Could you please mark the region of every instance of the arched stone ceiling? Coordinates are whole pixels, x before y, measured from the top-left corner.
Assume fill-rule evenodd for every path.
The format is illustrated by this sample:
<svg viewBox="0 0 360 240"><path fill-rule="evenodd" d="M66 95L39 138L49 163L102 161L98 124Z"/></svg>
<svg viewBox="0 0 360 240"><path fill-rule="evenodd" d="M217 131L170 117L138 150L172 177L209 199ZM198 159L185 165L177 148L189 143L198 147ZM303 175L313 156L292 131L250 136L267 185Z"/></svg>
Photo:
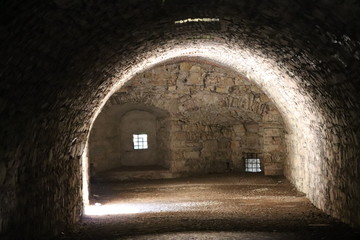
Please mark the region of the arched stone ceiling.
<svg viewBox="0 0 360 240"><path fill-rule="evenodd" d="M334 216L354 225L359 225L360 171L358 162L359 144L360 36L360 7L358 1L286 1L282 0L260 1L177 1L173 0L159 1L80 1L31 1L27 2L6 0L2 3L0 36L1 64L1 124L0 141L4 174L2 186L6 202L11 202L2 218L29 233L56 233L76 222L81 212L80 175L80 160L92 121L108 97L136 73L157 63L185 56L201 57L233 69L247 76L261 87L277 105L292 133L289 139L293 160L289 161L287 175L300 190L304 191L314 204ZM202 17L219 18L218 22L174 24L177 20ZM31 203L33 208L26 207Z"/></svg>
<svg viewBox="0 0 360 240"><path fill-rule="evenodd" d="M238 123L259 123L265 121L271 121L282 122L281 117L273 103L268 98L265 94L244 76L228 69L207 62L199 58L187 58L183 59L179 62L167 62L145 71L141 72L128 81L121 87L119 91L115 92L107 102L104 108L111 107L111 105L122 105L128 103L136 103L164 108L171 112L173 117L175 116L185 122L193 122L210 124L220 124L226 126L232 125Z"/></svg>

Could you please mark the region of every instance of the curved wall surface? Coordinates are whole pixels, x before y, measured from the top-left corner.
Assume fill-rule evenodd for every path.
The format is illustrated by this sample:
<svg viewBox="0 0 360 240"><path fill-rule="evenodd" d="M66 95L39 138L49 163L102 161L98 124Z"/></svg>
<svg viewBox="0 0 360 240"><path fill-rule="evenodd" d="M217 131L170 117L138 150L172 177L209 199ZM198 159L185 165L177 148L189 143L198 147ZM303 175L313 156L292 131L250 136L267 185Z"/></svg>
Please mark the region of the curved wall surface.
<svg viewBox="0 0 360 240"><path fill-rule="evenodd" d="M262 1L190 1L108 1L99 3L92 1L32 1L27 3L5 0L0 15L2 19L0 49L1 53L0 144L0 232L19 230L28 236L52 235L73 227L78 222L82 211L81 158L94 120L109 97L135 75L158 64L189 57L202 59L234 70L250 79L273 101L283 118L288 131L287 144L288 159L285 174L317 207L349 224L360 226L359 136L360 44L359 40L360 6L356 1L284 1L280 0Z"/></svg>

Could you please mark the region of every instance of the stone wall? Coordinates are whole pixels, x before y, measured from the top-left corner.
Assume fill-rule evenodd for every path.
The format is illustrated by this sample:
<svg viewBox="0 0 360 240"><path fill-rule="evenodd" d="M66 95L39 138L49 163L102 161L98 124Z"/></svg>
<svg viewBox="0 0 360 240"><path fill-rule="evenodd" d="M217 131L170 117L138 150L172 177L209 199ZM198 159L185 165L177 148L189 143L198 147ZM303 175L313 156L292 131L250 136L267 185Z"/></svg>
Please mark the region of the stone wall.
<svg viewBox="0 0 360 240"><path fill-rule="evenodd" d="M111 107L106 107L96 120L92 129L89 139L89 155L91 175L95 175L96 173L123 167L136 166L160 166L164 167L169 165L168 160L169 130L169 126L166 112L159 109L144 106L137 104L126 104L124 105L118 105ZM134 150L133 141L133 134L140 134L145 132L148 136L148 149L140 150Z"/></svg>
<svg viewBox="0 0 360 240"><path fill-rule="evenodd" d="M133 105L135 110L141 106L148 109L155 108L168 112L170 144L158 144L169 150L162 149L156 154L160 154L165 150L170 152L166 160L172 172L188 174L201 173L235 171L244 171L244 153L258 153L263 162L263 166L266 175L283 175L283 164L286 158L284 135L284 125L280 114L267 96L245 77L227 69L212 65L186 61L158 66L139 74L129 81L116 93L111 97L96 121L93 128L95 133L91 135L89 144L90 154L90 162L101 171L103 162L113 162L122 163L132 145L132 138L128 136L127 141L113 136L116 132L131 129L133 125L122 125L121 122L125 115L121 112L115 115L116 110ZM126 151L117 151L115 157L110 149L95 147L99 145L112 146L117 150L121 146L128 146ZM150 161L146 155L139 156L138 161ZM98 132L111 134L106 137L101 137ZM143 125L148 121L144 120Z"/></svg>
<svg viewBox="0 0 360 240"><path fill-rule="evenodd" d="M228 0L220 1L160 1L104 1L100 4L96 1L32 1L4 0L0 12L2 23L0 30L1 69L0 104L0 232L11 230L24 236L52 235L74 226L81 214L81 157L92 123L103 104L115 89L143 68L172 58L203 55L208 60L234 69L249 76L274 102L282 115L287 127L288 160L285 164L286 175L316 206L347 223L356 226L360 226L360 166L359 162L360 122L360 89L359 26L360 7L356 1L338 1L334 0L306 1L301 0L237 1ZM177 19L208 17L220 18L216 23L195 22L183 24L174 24Z"/></svg>
<svg viewBox="0 0 360 240"><path fill-rule="evenodd" d="M172 145L173 155L172 168L174 172L192 173L224 172L231 169L227 169L227 164L230 164L231 160L230 158L231 154L230 149L231 135L230 126L214 125L205 125L197 123L179 123L175 125L181 130L174 132Z"/></svg>

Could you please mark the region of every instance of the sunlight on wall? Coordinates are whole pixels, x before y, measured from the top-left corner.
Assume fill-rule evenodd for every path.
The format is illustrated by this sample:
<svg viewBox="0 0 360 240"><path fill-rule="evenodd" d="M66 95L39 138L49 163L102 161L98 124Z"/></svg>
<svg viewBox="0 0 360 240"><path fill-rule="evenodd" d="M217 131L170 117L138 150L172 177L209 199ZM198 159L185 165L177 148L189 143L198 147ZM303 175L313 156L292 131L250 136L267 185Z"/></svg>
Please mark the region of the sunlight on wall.
<svg viewBox="0 0 360 240"><path fill-rule="evenodd" d="M88 141L85 146L84 151L82 155L81 161L82 167L82 191L83 203L84 207L88 206L89 204L89 170L88 151Z"/></svg>

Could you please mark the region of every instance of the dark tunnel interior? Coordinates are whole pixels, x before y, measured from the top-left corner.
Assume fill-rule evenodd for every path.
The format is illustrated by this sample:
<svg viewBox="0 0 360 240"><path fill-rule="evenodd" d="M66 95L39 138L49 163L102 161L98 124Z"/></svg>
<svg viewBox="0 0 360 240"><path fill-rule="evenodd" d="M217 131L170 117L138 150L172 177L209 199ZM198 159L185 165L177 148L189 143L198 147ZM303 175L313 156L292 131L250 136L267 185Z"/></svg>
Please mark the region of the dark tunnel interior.
<svg viewBox="0 0 360 240"><path fill-rule="evenodd" d="M174 181L180 177L201 176L211 173L227 173L231 168L232 174L245 175L246 167L240 160L258 158L245 154L258 153L264 177L272 178L281 176L319 210L355 230L360 227L360 36L360 1L343 0L267 0L244 1L226 0L126 0L122 1L70 0L32 1L3 0L0 12L0 62L0 236L16 236L20 239L44 238L49 239L62 233L75 231L84 218L89 201L89 183L98 172L124 167L157 167L169 171L170 175L161 175ZM149 149L157 149L147 154L137 155L132 147L132 134L140 135L149 131ZM124 143L126 137L131 139L129 143Z"/></svg>

